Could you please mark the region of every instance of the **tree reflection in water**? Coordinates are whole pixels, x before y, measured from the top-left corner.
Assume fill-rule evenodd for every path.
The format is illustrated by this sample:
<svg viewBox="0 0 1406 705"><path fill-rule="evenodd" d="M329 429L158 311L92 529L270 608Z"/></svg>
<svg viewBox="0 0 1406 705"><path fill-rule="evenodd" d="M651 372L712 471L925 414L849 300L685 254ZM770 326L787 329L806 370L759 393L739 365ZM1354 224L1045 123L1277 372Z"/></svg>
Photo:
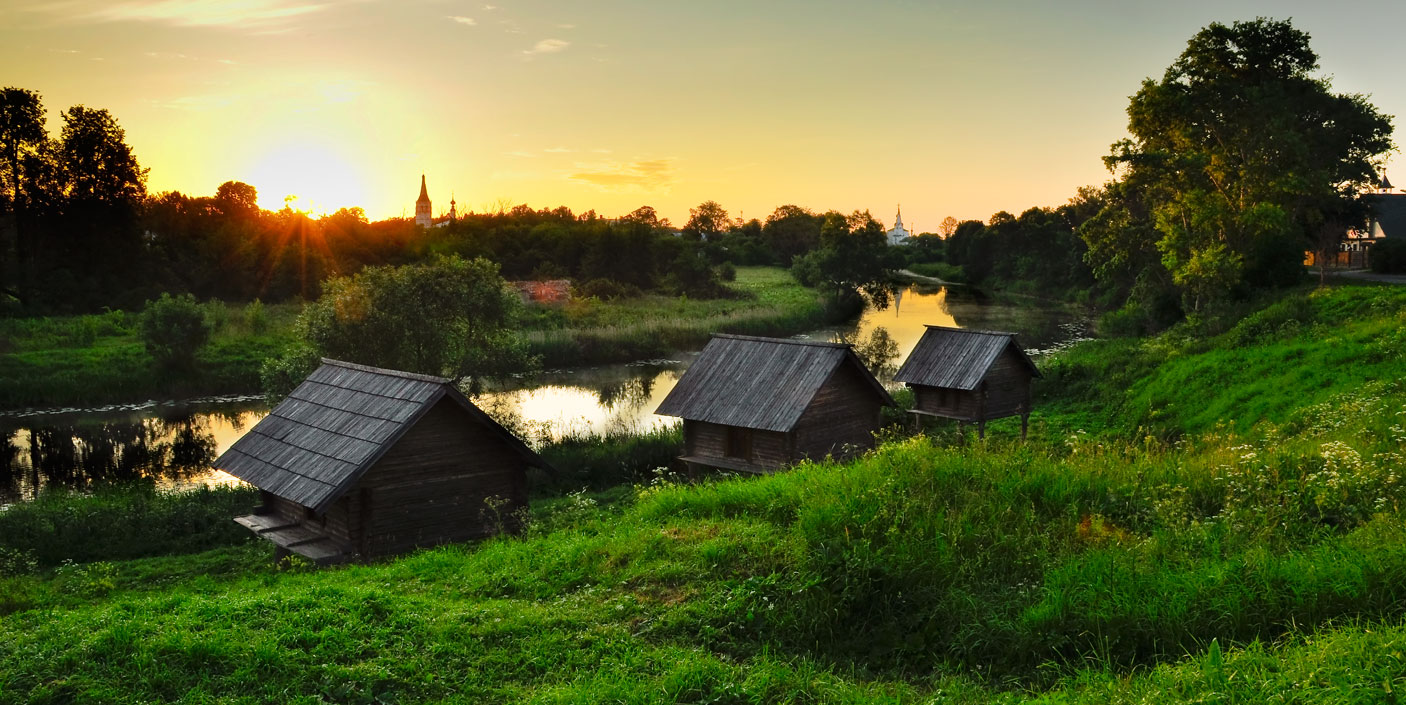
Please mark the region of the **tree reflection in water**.
<svg viewBox="0 0 1406 705"><path fill-rule="evenodd" d="M0 428L0 502L32 499L46 485L84 490L96 484L147 478L168 481L189 480L212 473L210 465L218 453L218 443L212 428L217 425L235 432L242 431L249 415L247 407L197 412L189 409L169 408L147 416L128 414L95 419L90 415L70 422L42 417L6 420L11 422Z"/></svg>

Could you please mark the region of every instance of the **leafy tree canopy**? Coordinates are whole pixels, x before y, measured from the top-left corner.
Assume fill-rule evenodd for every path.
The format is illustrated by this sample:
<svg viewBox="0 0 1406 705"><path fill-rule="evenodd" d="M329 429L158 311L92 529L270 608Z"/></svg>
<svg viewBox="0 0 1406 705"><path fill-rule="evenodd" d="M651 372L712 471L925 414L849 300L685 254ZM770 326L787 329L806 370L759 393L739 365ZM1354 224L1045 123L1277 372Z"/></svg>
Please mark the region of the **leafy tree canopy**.
<svg viewBox="0 0 1406 705"><path fill-rule="evenodd" d="M1130 138L1114 144L1106 163L1119 179L1102 211L1085 230L1090 264L1102 277L1120 271L1126 279L1162 279L1181 293L1185 307L1193 311L1244 286L1284 285L1300 277L1302 253L1326 219L1340 218L1360 190L1374 182L1383 157L1391 148L1391 123L1361 95L1334 93L1327 78L1316 76L1317 56L1309 46L1309 36L1286 21L1260 19L1228 25L1213 23L1197 33L1159 81L1146 79L1128 107ZM1167 275L1149 277L1125 269L1147 261L1145 236L1153 237L1156 256L1149 266L1164 268Z"/></svg>
<svg viewBox="0 0 1406 705"><path fill-rule="evenodd" d="M301 336L314 354L374 366L465 379L474 387L485 379L527 369L533 362L515 328L522 304L498 274L498 266L484 259L465 260L457 257L439 257L425 264L369 267L352 277L335 277L325 282L321 298L307 306L299 321Z"/></svg>

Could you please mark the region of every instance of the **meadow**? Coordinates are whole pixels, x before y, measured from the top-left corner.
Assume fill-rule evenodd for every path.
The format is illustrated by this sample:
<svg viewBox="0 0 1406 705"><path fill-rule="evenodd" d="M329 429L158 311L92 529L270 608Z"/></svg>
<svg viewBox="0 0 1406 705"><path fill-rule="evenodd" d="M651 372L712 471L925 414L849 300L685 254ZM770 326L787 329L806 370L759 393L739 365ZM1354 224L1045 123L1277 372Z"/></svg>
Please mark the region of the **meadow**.
<svg viewBox="0 0 1406 705"><path fill-rule="evenodd" d="M1096 341L1044 362L1039 423L1027 444L1012 439L1018 424L1002 420L984 444L940 424L913 438L891 431L882 447L850 463L814 463L762 478L714 477L693 485L662 474L601 492L578 491L536 500L523 535L430 550L385 563L326 569L270 565L268 550L248 540L204 552L11 568L0 591L0 702L627 702L631 703L992 702L1393 702L1406 683L1406 525L1401 509L1406 438L1406 290L1345 286L1290 294L1234 320L1183 327L1153 338Z"/></svg>
<svg viewBox="0 0 1406 705"><path fill-rule="evenodd" d="M260 371L265 361L295 340L295 323L302 304L236 304L213 301L201 305L212 328L211 342L199 352L193 370L178 373L158 368L140 338L139 314L117 310L93 315L28 318L0 318L0 408L47 407L261 392ZM561 305L529 305L523 331L531 349L549 367L613 363L653 358L705 344L710 331L791 335L858 313L828 309L817 292L800 285L782 268L746 267L738 269L732 298L700 300L654 294L620 300L576 299Z"/></svg>

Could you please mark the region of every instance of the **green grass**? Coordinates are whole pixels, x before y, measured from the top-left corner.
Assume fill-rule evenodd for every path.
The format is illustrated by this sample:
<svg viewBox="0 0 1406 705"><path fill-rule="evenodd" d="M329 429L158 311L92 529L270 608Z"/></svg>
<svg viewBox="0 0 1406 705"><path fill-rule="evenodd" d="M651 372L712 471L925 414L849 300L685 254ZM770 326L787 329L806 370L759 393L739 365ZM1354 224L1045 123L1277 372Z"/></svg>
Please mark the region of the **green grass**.
<svg viewBox="0 0 1406 705"><path fill-rule="evenodd" d="M736 280L727 286L741 294L737 298L704 300L654 295L611 301L577 300L558 308L537 307L527 337L532 353L541 355L546 367L621 362L659 357L681 350L700 348L714 333L789 335L822 326L847 312L832 311L816 291L802 286L784 269L762 267L738 267Z"/></svg>
<svg viewBox="0 0 1406 705"><path fill-rule="evenodd" d="M1406 479L1406 390L1395 359L1406 300L1393 290L1347 286L1264 309L1208 341L1171 334L1154 340L1099 343L1049 363L1042 422L1028 444L997 438L960 447L924 437L894 441L848 464L806 464L786 474L688 484L654 482L537 500L524 535L424 551L382 564L323 570L269 568L265 554L241 545L196 554L40 568L3 581L9 614L0 617L0 701L7 702L950 702L1391 702L1406 684ZM1355 349L1354 367L1298 394L1265 386L1256 397L1229 388L1276 370L1290 380L1338 357L1319 347ZM1244 367L1199 387L1190 369L1232 353ZM1120 420L1122 404L1135 409L1149 389L1168 396L1163 417ZM1230 414L1260 414L1263 418L1208 420L1189 401L1199 396Z"/></svg>
<svg viewBox="0 0 1406 705"><path fill-rule="evenodd" d="M139 315L120 311L92 315L0 320L0 386L0 408L94 404L147 399L155 397L176 398L208 394L258 392L259 372L264 360L283 348L292 338L293 322L301 307L297 304L263 305L264 324L253 323L248 319L249 305L212 302L204 305L208 319L214 324L210 343L198 353L194 371L178 374L159 369L140 341Z"/></svg>

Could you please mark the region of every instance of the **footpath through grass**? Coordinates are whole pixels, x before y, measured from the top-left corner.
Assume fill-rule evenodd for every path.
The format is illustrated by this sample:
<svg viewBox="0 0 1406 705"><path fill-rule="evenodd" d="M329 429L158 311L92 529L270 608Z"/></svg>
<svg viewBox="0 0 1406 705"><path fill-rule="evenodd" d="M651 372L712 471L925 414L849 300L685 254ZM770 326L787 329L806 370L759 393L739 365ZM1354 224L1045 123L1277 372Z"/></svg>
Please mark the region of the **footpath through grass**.
<svg viewBox="0 0 1406 705"><path fill-rule="evenodd" d="M602 495L578 494L536 502L526 535L427 551L388 563L326 570L274 570L265 551L244 544L194 555L92 563L26 571L0 581L0 594L13 595L0 619L0 702L509 702L752 703L789 702L1390 702L1406 685L1406 467L1406 348L1389 337L1406 326L1406 293L1346 286L1304 296L1305 318L1262 327L1251 319L1210 341L1182 344L1171 337L1119 344L1130 355L1083 351L1057 362L1100 382L1046 394L1045 433L1024 444L1000 439L958 447L940 436L896 439L851 464L814 464L765 478L716 478L700 485L646 483ZM1235 394L1234 385L1256 383L1265 369L1249 363L1223 373L1214 389L1172 384L1207 355L1318 366L1324 358L1316 343L1359 350L1363 372L1328 376L1329 383L1285 402ZM1102 405L1137 407L1147 390L1160 390L1175 413L1153 418L1159 433L1137 433L1149 419L1120 420ZM1223 407L1228 422L1196 426L1195 394ZM1169 365L1144 365L1139 353L1175 346ZM1088 420L1102 423L1081 435L1065 428Z"/></svg>

